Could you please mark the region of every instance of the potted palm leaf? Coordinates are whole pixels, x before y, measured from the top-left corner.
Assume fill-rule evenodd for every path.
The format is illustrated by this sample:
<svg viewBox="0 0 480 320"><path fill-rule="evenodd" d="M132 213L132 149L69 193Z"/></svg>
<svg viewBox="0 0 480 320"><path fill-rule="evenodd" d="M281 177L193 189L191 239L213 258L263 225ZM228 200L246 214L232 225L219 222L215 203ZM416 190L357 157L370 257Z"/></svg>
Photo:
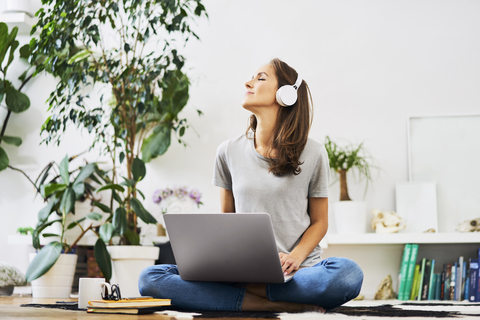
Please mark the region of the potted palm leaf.
<svg viewBox="0 0 480 320"><path fill-rule="evenodd" d="M194 18L206 15L205 9L200 0L175 0L171 1L149 0L144 1L126 0L117 1L111 0L98 1L84 0L43 0L43 7L37 12L38 22L32 29L32 36L36 30L40 35L31 41L32 60L41 54L47 54L47 59L37 68L36 73L47 71L60 81L48 100L50 116L43 125L42 132L45 136L45 143L59 143L67 127L72 125L91 134L94 138L92 147L98 147L103 155L112 160L110 174L104 176L104 185L100 190L109 190L111 194L110 207L105 211L111 215L110 223L103 225L100 231L109 238L109 244L140 245L138 218L148 224L157 222L142 205L143 195L136 186L146 175L145 163L165 153L174 139L184 144L182 137L189 126L187 120L178 116L188 101L189 80L183 71L185 60L174 44L189 42L190 37L199 38L189 27ZM122 277L116 275L115 261L119 248L109 246L114 262L112 281L120 283L126 295L138 295L137 283L131 292L121 282ZM146 247L152 251L149 264L158 258L158 247ZM137 256L142 248L137 247L133 251Z"/></svg>
<svg viewBox="0 0 480 320"><path fill-rule="evenodd" d="M34 249L40 250L31 256L32 260L27 270L26 280L32 283L32 292L34 297L43 298L68 298L70 294L77 260L77 255L73 253L76 243L95 225L91 223L86 227L81 224L85 219L101 221L103 215L93 212L86 217L80 217L73 221L69 221L68 217L75 214L75 203L87 196L92 194L92 187L86 180L93 177L97 169L96 164L87 164L74 170L69 171L69 162L75 158L66 156L58 166L59 174L49 181L45 182L55 164L54 162L50 163L39 176L40 192L47 204L38 214L38 223L32 235ZM110 279L112 271L110 258L104 240L99 236L95 244L95 258L106 279ZM72 243L68 243L66 233L73 228L79 228L81 232ZM41 238L49 238L54 240L43 246L41 245ZM50 226L60 226L53 232L47 232ZM92 202L98 207L104 206L97 202Z"/></svg>
<svg viewBox="0 0 480 320"><path fill-rule="evenodd" d="M338 202L334 202L333 207L333 211L335 218L338 233L365 233L367 226L367 211L365 201L353 201L349 196L347 180L347 173L351 172L358 175L359 180L366 178L366 183L365 194L368 188L368 184L372 179L371 172L373 160L366 154L363 143L357 146L349 145L342 147L332 141L327 135L325 143L325 147L328 155L330 168L339 181L340 187L340 198Z"/></svg>

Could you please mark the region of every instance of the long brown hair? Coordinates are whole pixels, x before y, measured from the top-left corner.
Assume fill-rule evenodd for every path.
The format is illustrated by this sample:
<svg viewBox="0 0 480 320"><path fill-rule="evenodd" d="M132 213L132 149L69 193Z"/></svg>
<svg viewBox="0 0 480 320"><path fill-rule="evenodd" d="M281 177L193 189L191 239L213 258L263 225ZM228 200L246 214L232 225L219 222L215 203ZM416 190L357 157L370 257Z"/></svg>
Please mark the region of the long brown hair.
<svg viewBox="0 0 480 320"><path fill-rule="evenodd" d="M277 159L269 157L270 165L269 171L278 177L290 172L297 176L301 171L300 155L305 147L312 121L313 113L311 93L306 82L303 80L297 91L297 100L295 104L289 107L281 107L278 112L274 132L272 147L266 154L271 154L273 150L277 150ZM292 67L277 58L269 62L273 66L278 83L278 88L284 85L292 85L297 81L298 74ZM250 118L250 123L246 133L250 131L256 132L257 122L256 116L252 114Z"/></svg>

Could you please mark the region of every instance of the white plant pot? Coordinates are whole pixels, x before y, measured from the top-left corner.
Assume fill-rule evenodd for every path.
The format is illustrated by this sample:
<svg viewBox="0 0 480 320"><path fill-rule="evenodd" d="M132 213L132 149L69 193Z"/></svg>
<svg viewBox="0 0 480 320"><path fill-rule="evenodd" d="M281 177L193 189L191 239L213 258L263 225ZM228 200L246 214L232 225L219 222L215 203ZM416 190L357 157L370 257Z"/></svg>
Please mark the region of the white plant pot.
<svg viewBox="0 0 480 320"><path fill-rule="evenodd" d="M56 262L48 272L39 278L31 282L32 286L32 294L34 298L69 298L71 293L76 267L78 255L74 254L61 254ZM30 256L30 263L37 254L33 252Z"/></svg>
<svg viewBox="0 0 480 320"><path fill-rule="evenodd" d="M333 204L333 213L334 213L337 230L338 233L343 234L350 234L367 233L367 217L366 202L362 201L340 201Z"/></svg>
<svg viewBox="0 0 480 320"><path fill-rule="evenodd" d="M138 285L139 276L142 270L149 266L152 266L159 257L159 247L153 246L136 246L127 245L123 246L108 246L107 249L109 251L112 261L112 277L110 281L111 284L119 284L122 298L127 297L136 297L140 296Z"/></svg>
<svg viewBox="0 0 480 320"><path fill-rule="evenodd" d="M30 6L31 6L30 0L6 0L6 11L11 12L25 12L30 14L31 16L31 10Z"/></svg>

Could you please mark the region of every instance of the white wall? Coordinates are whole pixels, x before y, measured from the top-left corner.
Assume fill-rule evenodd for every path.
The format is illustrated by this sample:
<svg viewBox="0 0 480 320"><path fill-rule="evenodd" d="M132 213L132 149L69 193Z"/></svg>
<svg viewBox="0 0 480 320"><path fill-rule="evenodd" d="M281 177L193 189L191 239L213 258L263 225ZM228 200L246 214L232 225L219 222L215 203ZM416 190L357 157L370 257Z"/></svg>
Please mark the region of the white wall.
<svg viewBox="0 0 480 320"><path fill-rule="evenodd" d="M210 185L216 148L222 141L245 132L249 113L240 107L245 83L258 67L275 57L283 59L301 73L311 89L315 107L315 118L311 136L322 141L327 134L337 141L363 142L381 169L366 196L369 210L375 208L395 210L394 182L408 180L406 120L408 116L480 113L480 21L478 17L480 2L471 0L451 1L373 1L290 1L264 0L220 1L206 0L205 4L210 18L199 22L196 30L201 38L200 42L191 41L184 51L192 84L189 104L183 113L198 134L191 130L186 134L187 148L174 144L165 156L154 160L147 167L148 175L139 188L150 198L155 189L176 185L187 185L199 188L203 195L203 211L219 210L218 189ZM55 84L53 78L41 76L31 84L27 91L33 106L24 114L14 116L6 133L21 135L25 142L19 149L8 148L12 163L32 164L31 173L35 174L52 159L60 160L66 152L70 154L82 151L87 141L75 132L58 148L39 145L38 129L47 115L45 101ZM12 247L6 245L6 237L20 226L33 226L41 203L33 200L33 192L27 182L15 171L0 172L0 210L3 220L0 226L0 260L13 261ZM363 185L350 182L351 198L360 200L363 196ZM372 279L366 279L366 291L373 291L386 273ZM153 213L159 208L148 198L144 206ZM338 197L338 184L331 187L331 200ZM198 118L195 109L201 109L205 115ZM399 260L398 250L388 256Z"/></svg>

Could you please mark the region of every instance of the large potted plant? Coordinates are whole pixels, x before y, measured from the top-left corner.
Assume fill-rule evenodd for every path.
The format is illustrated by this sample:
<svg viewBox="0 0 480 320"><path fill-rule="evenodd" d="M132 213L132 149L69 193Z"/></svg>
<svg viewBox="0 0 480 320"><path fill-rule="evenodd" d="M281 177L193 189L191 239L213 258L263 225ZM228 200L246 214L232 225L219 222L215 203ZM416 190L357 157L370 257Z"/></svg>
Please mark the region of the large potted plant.
<svg viewBox="0 0 480 320"><path fill-rule="evenodd" d="M351 233L365 233L367 229L367 210L365 201L355 201L351 200L348 190L347 177L348 172L358 173L358 180L366 178L366 185L365 192L367 191L368 183L372 180L371 171L373 160L367 154L362 143L357 146L349 145L343 147L334 142L327 135L325 143L325 147L328 155L330 168L333 174L339 179L340 189L340 196L339 201L333 203L333 215L334 213L338 233L348 234Z"/></svg>
<svg viewBox="0 0 480 320"><path fill-rule="evenodd" d="M93 227L93 223L86 227L81 224L87 217L81 217L73 221L68 221L69 215L75 214L75 203L86 195L91 194L91 186L84 181L94 176L97 169L95 164L88 164L75 170L69 171L69 162L74 159L66 156L58 166L59 174L49 181L45 182L49 172L55 163L49 164L39 177L40 181L40 194L48 204L38 212L38 223L32 234L33 245L39 252L31 256L31 262L27 270L26 280L32 283L32 292L34 297L51 298L68 298L70 294L77 260L77 255L73 253L73 249L79 240ZM104 240L99 236L94 249L97 262L106 279L110 279L112 271L110 258ZM80 228L81 232L72 243L68 243L65 232L74 228ZM102 214L92 212L87 216L92 220L102 220ZM54 239L42 247L40 241L41 237ZM59 225L55 232L47 232L52 225ZM99 202L93 202L98 207L103 207Z"/></svg>
<svg viewBox="0 0 480 320"><path fill-rule="evenodd" d="M125 0L121 1L53 0L43 0L43 7L37 12L38 22L31 32L39 31L39 36L31 41L32 59L41 53L48 56L44 63L37 68L36 73L46 71L54 75L59 81L56 90L52 92L48 100L51 115L42 128L46 143L59 143L67 127L71 124L89 132L95 137L92 147L100 146L103 156L108 156L112 162L112 169L101 190L111 190L110 212L113 224L103 227L114 240L115 234L119 236L118 244L139 245L140 241L137 217L148 223L157 223L138 198L139 192L137 185L146 175L145 163L166 152L173 138L180 142L188 126L187 120L178 117L188 100L189 79L182 71L185 61L172 44L188 41L191 36L198 38L190 28L192 18L206 15L205 9L200 0L148 1ZM122 286L122 292L128 295L138 295L138 289L135 282L135 292ZM151 264L158 258L158 249L152 246L152 256ZM111 282L121 282L122 278L116 275L116 265ZM118 248L110 248L114 260ZM141 248L135 248L134 252L138 254Z"/></svg>

